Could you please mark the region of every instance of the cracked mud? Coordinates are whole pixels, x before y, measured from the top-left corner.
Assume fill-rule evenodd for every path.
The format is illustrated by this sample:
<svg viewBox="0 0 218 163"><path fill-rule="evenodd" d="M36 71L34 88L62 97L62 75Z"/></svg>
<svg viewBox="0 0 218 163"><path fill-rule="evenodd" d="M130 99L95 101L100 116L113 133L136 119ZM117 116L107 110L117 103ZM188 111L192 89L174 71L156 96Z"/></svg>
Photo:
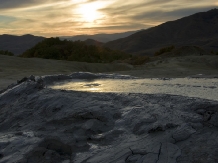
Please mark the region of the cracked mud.
<svg viewBox="0 0 218 163"><path fill-rule="evenodd" d="M218 124L217 120L218 114L218 101L163 94L120 93L98 93L48 89L43 86L45 79L27 79L11 87L0 94L0 163L7 163L17 162L22 163L113 163L214 163L218 163L218 158L217 154L218 150Z"/></svg>

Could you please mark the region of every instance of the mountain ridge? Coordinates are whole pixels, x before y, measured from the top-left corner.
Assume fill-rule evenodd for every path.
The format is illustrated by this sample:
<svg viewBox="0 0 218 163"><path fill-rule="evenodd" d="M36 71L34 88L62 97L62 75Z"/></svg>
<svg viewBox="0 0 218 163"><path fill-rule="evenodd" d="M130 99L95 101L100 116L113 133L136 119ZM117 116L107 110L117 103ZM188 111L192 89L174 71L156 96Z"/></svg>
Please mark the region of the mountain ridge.
<svg viewBox="0 0 218 163"><path fill-rule="evenodd" d="M63 36L59 38L64 39L66 39L72 41L78 41L76 40L84 41L88 39L92 39L97 41L100 42L104 43L114 40L121 38L124 38L129 36L137 32L137 31L126 31L128 32L116 33L109 34L103 33L91 35L83 35L67 36ZM137 30L139 31L141 30Z"/></svg>
<svg viewBox="0 0 218 163"><path fill-rule="evenodd" d="M42 41L47 38L40 36L35 36L31 34L27 34L19 36L17 35L6 34L2 34L1 36L0 34L0 50L9 51L15 54L15 55L19 55L23 53L34 46L38 43ZM109 34L104 34L88 35L68 36L64 37L60 37L62 41L63 40L66 39L72 41L76 41L78 40L83 41L89 45L103 46L104 42L105 42L123 37L126 37L138 31L129 31L128 32Z"/></svg>
<svg viewBox="0 0 218 163"><path fill-rule="evenodd" d="M4 35L0 35L0 50L7 50L15 54L16 55L22 54L23 52L32 47L39 42L45 39L44 37L40 36L35 36L30 34L26 34L21 36L12 35L8 34L2 34Z"/></svg>
<svg viewBox="0 0 218 163"><path fill-rule="evenodd" d="M195 43L198 41L202 41L203 47L208 48L205 44L207 43L209 39L215 39L216 44L218 41L218 9L213 9L206 12L202 12L178 19L173 21L169 21L157 26L150 28L146 30L140 31L128 37L109 42L105 44L108 47L115 49L122 50L126 52L135 53L139 53L143 54L153 48L159 48L164 46L173 45L180 45L182 46L190 44L193 45L198 45L201 43ZM188 44L184 43L188 40Z"/></svg>

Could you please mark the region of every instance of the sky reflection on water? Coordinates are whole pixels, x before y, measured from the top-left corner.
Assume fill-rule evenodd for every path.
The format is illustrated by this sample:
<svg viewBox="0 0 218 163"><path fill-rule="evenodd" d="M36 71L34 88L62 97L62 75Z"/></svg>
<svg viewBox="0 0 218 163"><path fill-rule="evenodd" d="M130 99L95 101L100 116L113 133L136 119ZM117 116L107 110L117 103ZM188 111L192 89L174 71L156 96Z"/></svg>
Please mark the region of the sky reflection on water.
<svg viewBox="0 0 218 163"><path fill-rule="evenodd" d="M218 79L201 79L178 78L174 79L167 80L153 79L108 79L86 80L73 80L62 82L60 82L48 87L53 89L72 90L77 91L98 92L108 92L131 93L143 93L154 94L158 93L180 95L192 97L197 97L214 100L218 100Z"/></svg>

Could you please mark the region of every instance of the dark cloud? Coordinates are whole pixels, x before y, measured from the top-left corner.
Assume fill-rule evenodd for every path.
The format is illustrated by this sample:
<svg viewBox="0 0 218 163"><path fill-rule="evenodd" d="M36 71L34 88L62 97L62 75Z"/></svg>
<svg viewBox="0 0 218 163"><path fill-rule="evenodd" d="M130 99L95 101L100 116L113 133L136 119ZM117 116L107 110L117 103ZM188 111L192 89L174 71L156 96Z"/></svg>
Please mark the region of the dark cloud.
<svg viewBox="0 0 218 163"><path fill-rule="evenodd" d="M116 4L114 4L109 7L104 8L99 11L101 11L112 14L124 14L129 13L133 10L138 10L139 12L143 10L143 8L150 8L151 10L151 7L157 5L161 5L169 3L174 0L167 0L169 1L163 0L151 0L153 1L149 1L140 3L135 2L137 3L125 4L126 3L122 4L120 3L122 2L120 2Z"/></svg>
<svg viewBox="0 0 218 163"><path fill-rule="evenodd" d="M0 0L0 9L6 9L13 8L26 7L38 5L44 4L58 2L55 0ZM62 1L66 1L66 2L70 0L60 0Z"/></svg>
<svg viewBox="0 0 218 163"><path fill-rule="evenodd" d="M161 21L167 21L176 19L191 15L198 12L207 11L216 7L217 6L205 6L205 7L187 8L176 9L171 11L166 11L156 10L148 12L144 12L131 17L132 20L139 21L147 20L154 21L156 20Z"/></svg>
<svg viewBox="0 0 218 163"><path fill-rule="evenodd" d="M216 7L215 5L215 1L212 0L205 5L205 1L201 0L192 0L191 2L188 0L158 0L144 1L140 3L140 1L134 3L128 4L126 4L124 0L121 0L115 4L111 4L113 5L107 7L100 10L108 15L108 19L113 19L122 21L124 20L127 22L131 23L133 28L137 28L137 24L144 24L144 23L151 26L157 25L166 21L174 20L186 16L188 16L195 13L209 10ZM209 4L214 4L212 5L208 5Z"/></svg>
<svg viewBox="0 0 218 163"><path fill-rule="evenodd" d="M69 34L70 35L76 34L79 32L85 34L90 31L94 33L111 32L135 30L148 28L152 26L157 25L166 21L173 20L199 12L206 11L216 7L218 4L217 0L175 0L98 0L75 1L67 0L0 0L0 9L1 13L0 18L0 33L4 33L1 31L17 32L21 32L25 33L27 28L29 33L40 33L49 36L61 35L61 31L65 35ZM83 13L77 12L78 7L80 7L84 4L94 3L95 2L112 2L103 8L98 9L98 13L102 13L102 18L101 16L92 23L84 19ZM12 10L18 8L26 8L21 10ZM9 25L10 30L6 29Z"/></svg>
<svg viewBox="0 0 218 163"><path fill-rule="evenodd" d="M0 0L0 5L1 3L0 7L1 9L8 8L14 8L26 6L32 5L39 4L43 2L42 0L15 0L17 1L13 0Z"/></svg>
<svg viewBox="0 0 218 163"><path fill-rule="evenodd" d="M181 17L185 15L192 14L196 12L209 10L212 6L212 8L216 7L215 4L216 0L207 1L209 2L205 4L205 0L192 0L190 3L190 0L153 0L141 2L137 2L137 1L130 4L125 4L125 0L120 0L116 2L116 3L99 10L113 16L118 15L124 15L128 16L131 14L139 15L137 16L140 17L140 15L146 15L147 12L147 16L152 16L152 14L156 15L160 15L168 10L173 11L178 11L174 13L177 15L175 16L179 16ZM193 4L196 4L195 7L193 7Z"/></svg>

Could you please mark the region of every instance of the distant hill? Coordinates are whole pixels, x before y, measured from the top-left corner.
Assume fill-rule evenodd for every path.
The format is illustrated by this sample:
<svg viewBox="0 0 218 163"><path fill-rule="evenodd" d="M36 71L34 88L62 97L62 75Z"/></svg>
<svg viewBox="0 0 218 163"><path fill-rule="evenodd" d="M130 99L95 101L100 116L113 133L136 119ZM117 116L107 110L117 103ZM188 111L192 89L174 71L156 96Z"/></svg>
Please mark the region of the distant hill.
<svg viewBox="0 0 218 163"><path fill-rule="evenodd" d="M23 52L37 44L39 42L45 39L44 37L41 37L30 35L17 36L4 34L5 35L0 35L0 50L7 50L15 54L16 55L22 54Z"/></svg>
<svg viewBox="0 0 218 163"><path fill-rule="evenodd" d="M88 39L83 42L87 45L101 46L105 45L104 44L104 43L91 39Z"/></svg>
<svg viewBox="0 0 218 163"><path fill-rule="evenodd" d="M26 50L31 48L41 41L45 39L45 37L41 37L28 34L27 35L19 36L4 34L2 35L0 35L0 50L9 51L16 55L19 55L26 51ZM61 40L68 39L66 40L77 41L77 40L84 41L88 45L92 45L101 46L104 44L103 43L121 38L126 37L138 31L131 31L129 32L120 33L110 34L106 34L86 35L81 35L75 36L61 37Z"/></svg>
<svg viewBox="0 0 218 163"><path fill-rule="evenodd" d="M73 41L78 41L76 40L84 41L88 39L92 39L97 41L100 42L104 43L118 39L127 37L137 32L138 31L129 31L127 32L120 33L108 34L103 34L87 35L82 35L70 36L60 37L62 40L65 39Z"/></svg>
<svg viewBox="0 0 218 163"><path fill-rule="evenodd" d="M177 20L164 23L155 27L150 28L146 30L140 31L132 35L125 38L120 39L106 43L105 47L106 46L114 49L118 49L126 52L140 54L152 54L160 48L173 45L175 46L179 46L194 45L202 47L205 49L218 51L218 9L214 9L207 12L202 12L186 17Z"/></svg>
<svg viewBox="0 0 218 163"><path fill-rule="evenodd" d="M56 38L49 38L45 39L37 44L33 47L22 54L21 57L25 57L30 58L35 57L39 58L52 59L61 60L76 61L93 63L106 63L111 62L117 60L122 60L127 59L131 57L131 55L124 52L119 51L99 46L91 45L87 45L87 42L80 41L76 41L74 42L65 40L61 41L58 37ZM92 43L94 42L91 39Z"/></svg>

